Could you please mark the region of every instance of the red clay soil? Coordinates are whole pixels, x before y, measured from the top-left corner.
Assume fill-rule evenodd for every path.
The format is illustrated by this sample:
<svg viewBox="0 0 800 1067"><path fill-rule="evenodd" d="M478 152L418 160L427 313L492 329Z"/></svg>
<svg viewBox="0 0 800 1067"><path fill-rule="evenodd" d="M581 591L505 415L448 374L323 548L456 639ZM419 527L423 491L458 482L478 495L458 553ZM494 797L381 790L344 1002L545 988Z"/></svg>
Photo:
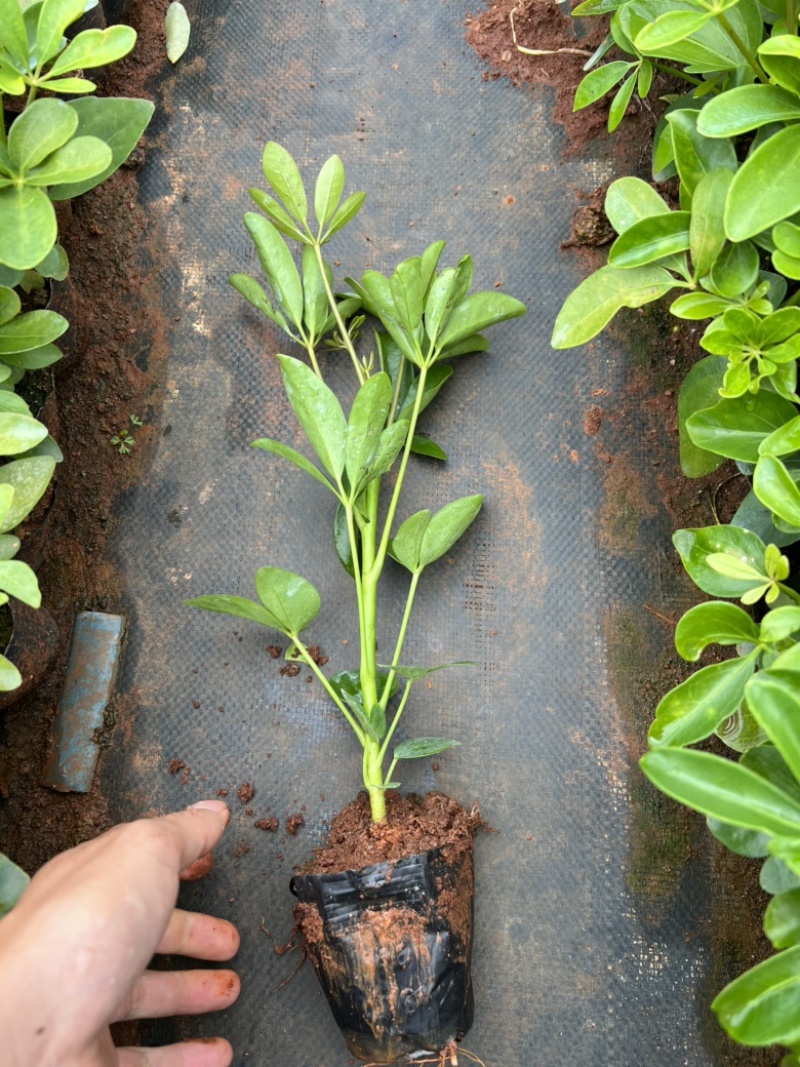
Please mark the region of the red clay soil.
<svg viewBox="0 0 800 1067"><path fill-rule="evenodd" d="M379 824L372 823L367 793L363 792L333 819L327 845L315 851L313 857L302 869L303 874L317 874L359 869L382 862L389 862L440 847L446 859L453 860L464 850L471 850L473 838L483 824L477 810L467 811L451 798L439 792L432 792L421 798L413 794L404 796L390 790L386 795L387 818Z"/></svg>

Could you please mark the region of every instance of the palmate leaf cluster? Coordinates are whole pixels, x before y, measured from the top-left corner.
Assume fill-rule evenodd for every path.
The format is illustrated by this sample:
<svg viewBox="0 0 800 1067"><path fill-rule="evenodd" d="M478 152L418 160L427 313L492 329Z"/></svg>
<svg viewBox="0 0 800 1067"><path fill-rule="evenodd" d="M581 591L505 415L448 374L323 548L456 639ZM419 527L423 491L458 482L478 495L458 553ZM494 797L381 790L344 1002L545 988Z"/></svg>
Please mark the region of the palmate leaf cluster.
<svg viewBox="0 0 800 1067"><path fill-rule="evenodd" d="M661 699L648 735L650 751L642 760L642 770L661 790L706 815L712 833L736 853L764 860L760 884L773 896L763 926L778 954L735 980L713 1002L721 1023L736 1040L748 1045L782 1044L790 1048L783 1067L800 1066L800 596L792 585L786 547L800 540L800 398L797 387L800 329L800 47L796 0L587 0L573 12L578 15L610 14L610 32L577 92L575 107L587 106L617 86L608 126L618 126L635 89L645 97L658 68L684 81L685 95L670 96L654 137L652 171L654 182L678 178L679 203L672 207L649 183L627 176L610 184L605 211L617 235L604 266L572 292L556 319L552 344L560 349L584 343L601 331L622 307L639 308L670 293L673 316L705 323L699 342L703 353L684 380L678 404L681 467L688 477L704 476L731 459L752 486L730 524L677 531L673 541L691 578L712 600L690 609L675 627L675 648L686 661L696 663L710 645L734 652L701 668ZM740 756L738 761L687 748L715 734ZM627 56L596 67L615 47Z"/></svg>
<svg viewBox="0 0 800 1067"><path fill-rule="evenodd" d="M260 262L262 280L239 272L229 278L233 287L304 351L307 360L284 354L277 356L286 397L310 445L311 456L272 438L260 438L252 446L288 461L326 488L332 497L330 545L354 583L360 638L360 665L326 678L299 636L315 619L321 603L316 588L295 573L270 566L256 571L257 602L237 596L200 596L189 602L196 607L243 617L283 633L291 641L290 656L307 662L352 729L364 751L363 774L375 819L382 818L384 790L394 785L393 772L398 760L429 756L457 744L446 738L416 738L395 745L388 771L382 766L414 682L440 668L403 666L400 656L421 572L447 554L478 515L483 499L477 493L451 502L432 514L427 508L399 520L398 512L404 475L412 452L443 461L444 450L418 431L419 418L453 374L452 359L488 348L482 330L523 313L522 303L497 291L470 293L473 275L472 259L465 255L455 267L439 268L444 242L436 242L399 264L389 276L369 269L358 279L347 277L348 292L334 292L331 268L321 253L328 241L357 214L365 198L361 191L344 196L345 178L342 161L334 155L323 164L315 183L312 209L297 164L283 147L270 141L265 148L261 164L271 192L251 188L250 196L262 213L248 212L244 220ZM410 573L409 590L390 665L378 668L375 624L379 579L389 556ZM325 358L337 351L352 364L357 388L348 411L324 377ZM376 324L371 351L359 351L355 344L367 320ZM297 260L286 239L301 245Z"/></svg>

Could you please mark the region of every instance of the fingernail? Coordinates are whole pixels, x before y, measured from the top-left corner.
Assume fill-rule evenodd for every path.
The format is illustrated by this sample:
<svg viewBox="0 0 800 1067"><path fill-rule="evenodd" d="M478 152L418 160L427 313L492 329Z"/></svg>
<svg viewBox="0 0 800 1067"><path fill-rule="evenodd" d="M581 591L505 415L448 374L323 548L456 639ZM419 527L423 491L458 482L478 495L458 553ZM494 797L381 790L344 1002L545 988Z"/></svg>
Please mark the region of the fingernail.
<svg viewBox="0 0 800 1067"><path fill-rule="evenodd" d="M189 806L191 811L193 809L207 810L215 812L228 814L228 807L223 801L210 799L208 800L202 800Z"/></svg>

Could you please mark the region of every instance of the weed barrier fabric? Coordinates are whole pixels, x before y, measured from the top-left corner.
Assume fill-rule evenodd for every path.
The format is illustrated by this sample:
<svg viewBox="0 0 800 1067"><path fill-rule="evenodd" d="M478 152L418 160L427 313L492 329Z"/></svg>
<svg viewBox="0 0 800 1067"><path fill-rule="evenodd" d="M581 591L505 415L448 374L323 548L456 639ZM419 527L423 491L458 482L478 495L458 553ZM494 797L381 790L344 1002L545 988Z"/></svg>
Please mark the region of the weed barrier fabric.
<svg viewBox="0 0 800 1067"><path fill-rule="evenodd" d="M448 240L443 263L474 256L477 288L498 287L528 303L528 315L492 330L490 353L463 359L422 427L449 455L447 466L423 459L413 465L409 511L481 491L485 508L455 551L426 573L415 607L405 660L426 665L471 659L475 666L435 674L411 698L402 734L455 737L460 749L401 767L405 790L441 789L468 806L475 800L493 831L476 841L475 1022L464 1044L489 1065L701 1067L738 1062L707 1014L711 993L737 970L735 946L714 947L712 853L702 826L644 787L635 765L655 695L669 686L657 673L672 631L643 604L674 618L689 603L688 587L667 557L670 524L656 496L645 410L633 403L623 424L604 426L603 448L625 456L625 467L606 464L583 427L588 408L623 397L635 360L623 345L604 338L588 349L554 353L547 342L556 310L582 274L578 258L561 251L579 190L590 192L614 173L603 144L591 155L562 159L563 133L550 122L551 94L482 79L480 62L463 41L467 1L356 0L197 0L189 52L153 86L158 105L140 185L160 254L150 265L152 303L160 305L169 357L162 412L135 412L156 421L158 438L146 476L117 510L116 551L130 618L119 704L129 713L128 730L104 760L103 783L117 818L174 809L224 790L233 818L209 878L182 890L182 904L231 919L242 933L240 1000L220 1016L152 1024L149 1043L222 1033L234 1043L237 1067L343 1067L351 1061L309 964L293 976L297 954L276 955L268 935L285 942L292 928L291 874L324 838L326 823L358 790L360 758L346 726L304 671L289 677L265 647L284 643L263 629L184 607L186 598L206 593L253 595L252 574L261 565L299 571L322 592L322 610L309 635L334 670L357 666L351 581L332 556L330 498L294 469L247 446L264 435L304 448L271 357L285 342L225 284L231 271L259 271L242 223L267 139L282 142L312 175L333 151L345 161L348 190L368 191L360 217L328 248L336 279L369 267L385 270L439 238ZM392 572L379 624L388 648L404 599L403 577Z"/></svg>

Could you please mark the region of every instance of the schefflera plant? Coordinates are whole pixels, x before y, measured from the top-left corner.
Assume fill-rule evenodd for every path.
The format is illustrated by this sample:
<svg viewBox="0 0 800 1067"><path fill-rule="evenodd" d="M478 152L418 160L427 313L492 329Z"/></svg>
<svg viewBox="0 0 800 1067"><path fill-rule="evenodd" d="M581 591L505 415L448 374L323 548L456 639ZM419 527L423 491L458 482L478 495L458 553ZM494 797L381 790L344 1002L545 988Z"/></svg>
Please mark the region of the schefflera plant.
<svg viewBox="0 0 800 1067"><path fill-rule="evenodd" d="M349 295L334 294L331 269L323 256L323 246L356 215L366 196L360 191L343 198L345 175L341 160L335 154L324 163L316 179L311 220L304 185L296 163L285 149L272 141L265 146L261 165L273 196L254 188L249 194L264 214L247 213L244 218L270 292L247 274L233 274L230 284L304 350L309 362L284 354L277 356L287 398L320 465L286 444L264 437L252 445L286 459L326 487L335 500L331 540L339 560L353 580L358 611L360 666L326 678L301 636L321 608L318 591L300 575L271 566L258 569L254 579L259 602L236 596L201 596L188 602L195 607L245 618L282 633L292 642L286 656L304 661L340 711L362 748L362 774L375 823L386 817L385 791L398 785L393 779L397 761L434 755L459 743L435 736L406 740L388 752L414 683L440 667L402 666L401 656L418 584L423 571L446 553L476 518L483 501L479 494L454 500L435 513L421 509L395 526L404 480L412 451L443 460L441 448L417 432L420 416L454 372L447 360L488 348L482 329L525 313L522 302L496 291L470 293L474 265L467 255L454 267L437 269L445 242L434 242L420 255L402 261L390 277L368 269L359 281L348 277ZM407 569L411 577L390 664L378 665L376 619L381 575L390 557ZM352 366L358 387L348 413L324 379L321 349L344 351ZM355 343L367 315L377 320L373 350L360 355ZM299 269L284 238L300 245Z"/></svg>

